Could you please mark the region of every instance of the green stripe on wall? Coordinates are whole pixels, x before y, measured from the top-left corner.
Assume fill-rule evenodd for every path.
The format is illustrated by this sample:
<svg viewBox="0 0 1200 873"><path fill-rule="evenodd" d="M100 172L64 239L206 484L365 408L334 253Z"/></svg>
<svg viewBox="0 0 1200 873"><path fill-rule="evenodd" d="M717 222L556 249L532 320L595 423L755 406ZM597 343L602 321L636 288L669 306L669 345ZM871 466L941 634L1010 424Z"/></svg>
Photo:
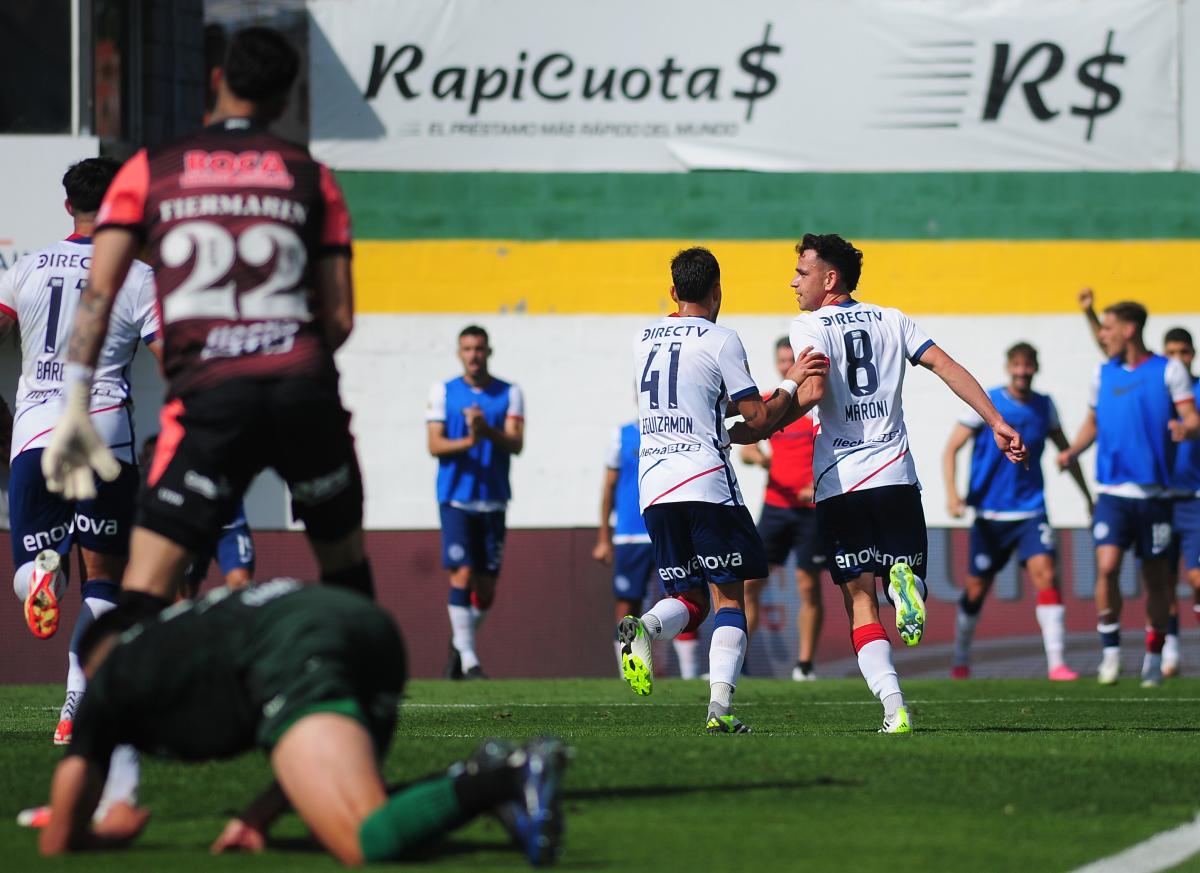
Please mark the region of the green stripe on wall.
<svg viewBox="0 0 1200 873"><path fill-rule="evenodd" d="M339 171L359 239L510 239L514 240L699 239L794 239L805 231L838 232L852 239L1055 239L1060 240L1183 239L1200 237L1200 173L1069 173L765 174L734 172L650 174L383 173Z"/></svg>

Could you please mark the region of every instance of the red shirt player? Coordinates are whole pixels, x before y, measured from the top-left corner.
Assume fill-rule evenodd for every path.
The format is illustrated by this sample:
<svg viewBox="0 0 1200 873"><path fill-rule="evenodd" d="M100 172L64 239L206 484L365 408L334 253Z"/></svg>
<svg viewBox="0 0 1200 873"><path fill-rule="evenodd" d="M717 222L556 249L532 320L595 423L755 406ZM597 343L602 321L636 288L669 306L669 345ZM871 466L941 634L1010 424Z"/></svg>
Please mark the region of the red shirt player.
<svg viewBox="0 0 1200 873"><path fill-rule="evenodd" d="M139 502L122 599L131 608L151 609L173 598L195 553L209 547L256 474L272 466L290 486L295 515L304 522L325 582L374 592L362 538L362 484L346 411L340 401L333 352L347 339L353 323L349 219L342 196L329 170L300 147L270 134L264 126L279 116L298 69L298 55L276 31L249 28L233 35L223 65L212 72L217 99L209 128L170 145L138 152L118 173L99 210L89 288L80 300L69 351L67 408L42 459L48 483L69 499L85 499L93 488L92 471L107 479L114 463L88 421L86 397L114 295L135 253L144 245L156 274L168 391L158 443Z"/></svg>
<svg viewBox="0 0 1200 873"><path fill-rule="evenodd" d="M817 582L824 557L817 553L817 537L813 482L813 448L817 427L810 415L798 419L770 437L770 454L764 453L757 444L744 446L741 452L742 461L766 468L769 472L763 510L758 525L772 573L786 563L789 553L795 555L796 579L800 602L797 623L799 635L799 656L791 677L799 682L814 679L813 664L816 643L823 619L823 607ZM759 622L761 592L768 579L746 581L745 596L748 631L752 636ZM782 379L794 362L794 355L788 336L776 343L776 364Z"/></svg>

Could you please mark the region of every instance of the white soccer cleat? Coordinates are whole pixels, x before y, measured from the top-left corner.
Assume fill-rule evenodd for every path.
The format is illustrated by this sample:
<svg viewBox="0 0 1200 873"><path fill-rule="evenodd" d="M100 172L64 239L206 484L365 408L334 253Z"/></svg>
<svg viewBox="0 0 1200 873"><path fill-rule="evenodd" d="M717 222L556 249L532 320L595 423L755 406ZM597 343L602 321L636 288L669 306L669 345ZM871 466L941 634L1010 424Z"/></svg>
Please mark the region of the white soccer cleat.
<svg viewBox="0 0 1200 873"><path fill-rule="evenodd" d="M1097 681L1102 685L1113 685L1117 683L1120 673L1120 656L1119 652L1105 652L1098 668Z"/></svg>
<svg viewBox="0 0 1200 873"><path fill-rule="evenodd" d="M878 731L878 733L890 734L910 734L913 730L911 717L907 706L903 706L898 708L891 718L885 718L883 725Z"/></svg>
<svg viewBox="0 0 1200 873"><path fill-rule="evenodd" d="M624 616L617 625L616 638L621 647L622 675L636 695L643 696L651 694L653 683L653 666L651 642L641 619L633 616Z"/></svg>
<svg viewBox="0 0 1200 873"><path fill-rule="evenodd" d="M1161 656L1148 652L1145 656L1141 676L1141 688L1156 688L1161 686L1163 681L1163 675L1162 660Z"/></svg>
<svg viewBox="0 0 1200 873"><path fill-rule="evenodd" d="M814 670L810 670L806 672L797 664L792 667L791 680L799 682L810 682L815 681L817 677Z"/></svg>

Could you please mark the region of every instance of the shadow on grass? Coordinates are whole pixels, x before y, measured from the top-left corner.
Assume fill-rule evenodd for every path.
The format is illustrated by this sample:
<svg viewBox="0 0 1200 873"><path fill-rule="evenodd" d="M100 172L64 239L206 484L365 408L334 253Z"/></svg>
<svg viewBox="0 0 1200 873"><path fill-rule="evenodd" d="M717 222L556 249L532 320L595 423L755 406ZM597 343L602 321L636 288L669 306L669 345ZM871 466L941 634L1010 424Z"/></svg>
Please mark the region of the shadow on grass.
<svg viewBox="0 0 1200 873"><path fill-rule="evenodd" d="M958 728L930 728L920 727L919 734L967 734L990 733L1068 733L1072 734L1087 733L1166 733L1193 734L1200 733L1200 727L1194 726L1155 727L1151 726L1086 726L1071 725L1069 726L977 726Z"/></svg>
<svg viewBox="0 0 1200 873"><path fill-rule="evenodd" d="M739 793L768 790L799 790L829 787L862 787L865 781L822 776L807 780L795 780L733 784L723 783L689 786L648 786L644 785L589 789L564 790L563 797L567 800L594 800L667 797L704 793Z"/></svg>

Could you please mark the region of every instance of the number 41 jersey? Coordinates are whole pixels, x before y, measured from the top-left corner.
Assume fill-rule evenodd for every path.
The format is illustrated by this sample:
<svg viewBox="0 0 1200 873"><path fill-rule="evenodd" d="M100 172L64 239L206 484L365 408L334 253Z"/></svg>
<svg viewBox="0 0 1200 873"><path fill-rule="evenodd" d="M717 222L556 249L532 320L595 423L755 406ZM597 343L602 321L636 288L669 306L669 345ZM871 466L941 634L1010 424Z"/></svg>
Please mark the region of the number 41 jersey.
<svg viewBox="0 0 1200 873"><path fill-rule="evenodd" d="M814 446L814 477L817 501L853 491L898 484L919 484L909 446L902 405L902 389L907 364L916 363L933 342L901 311L851 300L797 316L792 325L789 339L797 356L807 346L824 353L830 360L825 393L818 406L820 427Z"/></svg>
<svg viewBox="0 0 1200 873"><path fill-rule="evenodd" d="M636 373L638 384L640 445L639 458L639 493L641 509L664 503L696 501L727 505L744 504L729 457L729 438L725 423L727 405L759 391L750 375L743 345L736 332L699 317L667 316L638 332L635 344Z"/></svg>
<svg viewBox="0 0 1200 873"><path fill-rule="evenodd" d="M164 368L171 397L239 378L334 376L334 363L321 332L312 291L318 258L325 254L350 254L350 230L347 209L332 174L303 148L277 137L246 119L236 118L206 128L197 134L157 149L141 150L123 166L108 190L98 215L98 234L113 226L135 231L147 244L148 260L155 270L164 341Z"/></svg>

